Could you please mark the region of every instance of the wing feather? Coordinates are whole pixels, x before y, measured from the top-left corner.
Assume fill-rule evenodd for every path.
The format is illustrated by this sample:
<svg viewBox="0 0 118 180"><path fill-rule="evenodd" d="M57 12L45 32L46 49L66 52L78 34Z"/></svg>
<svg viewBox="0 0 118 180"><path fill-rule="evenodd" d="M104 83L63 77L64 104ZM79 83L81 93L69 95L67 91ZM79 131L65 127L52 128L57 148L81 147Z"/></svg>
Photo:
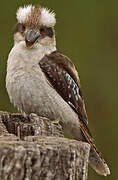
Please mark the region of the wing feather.
<svg viewBox="0 0 118 180"><path fill-rule="evenodd" d="M79 119L82 123L86 130L89 134L92 137L90 132L88 128L88 120L83 97L81 89L79 77L74 65L72 63L69 58L65 56L58 51L56 51L46 56L39 62L39 64L42 70L45 74L47 78L51 84L60 95L70 106L78 115Z"/></svg>

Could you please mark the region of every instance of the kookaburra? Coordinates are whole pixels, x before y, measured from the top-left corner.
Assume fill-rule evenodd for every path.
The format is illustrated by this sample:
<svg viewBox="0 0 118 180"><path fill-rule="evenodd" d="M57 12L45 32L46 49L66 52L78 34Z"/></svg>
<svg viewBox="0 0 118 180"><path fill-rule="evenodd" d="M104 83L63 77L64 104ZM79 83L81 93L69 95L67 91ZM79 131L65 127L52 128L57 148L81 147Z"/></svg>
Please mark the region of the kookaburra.
<svg viewBox="0 0 118 180"><path fill-rule="evenodd" d="M48 118L53 121L59 120L63 126L63 129L70 134L77 140L81 140L89 143L91 146L89 161L90 164L96 172L100 174L105 176L111 173L100 152L99 152L93 142L91 134L88 127L88 120L81 88L80 83L79 77L74 65L69 58L57 50L56 45L55 32L54 28L56 21L54 12L52 12L46 8L44 8L39 5L35 6L31 5L27 5L29 6L21 7L18 9L16 14L18 23L16 24L14 32L14 45L9 55L7 67L6 86L9 96L11 102L21 111L29 115L32 113Z"/></svg>

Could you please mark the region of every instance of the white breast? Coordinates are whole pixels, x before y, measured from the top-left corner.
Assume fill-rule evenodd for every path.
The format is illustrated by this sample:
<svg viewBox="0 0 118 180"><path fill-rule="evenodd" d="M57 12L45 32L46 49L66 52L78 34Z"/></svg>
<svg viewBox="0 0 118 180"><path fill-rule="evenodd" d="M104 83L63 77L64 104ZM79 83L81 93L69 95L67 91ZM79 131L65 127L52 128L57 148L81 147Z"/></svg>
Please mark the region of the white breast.
<svg viewBox="0 0 118 180"><path fill-rule="evenodd" d="M20 46L20 48L17 44L11 51L8 59L8 63L6 81L6 85L9 96L11 101L14 105L18 107L18 109L26 113L26 114L35 113L41 116L49 117L49 119L54 120L59 120L63 122L65 128L67 129L78 137L80 133L79 132L79 120L77 115L70 107L55 90L49 83L46 78L44 74L41 70L38 64L40 59L44 56L44 54L39 52L39 50L30 50L25 49Z"/></svg>

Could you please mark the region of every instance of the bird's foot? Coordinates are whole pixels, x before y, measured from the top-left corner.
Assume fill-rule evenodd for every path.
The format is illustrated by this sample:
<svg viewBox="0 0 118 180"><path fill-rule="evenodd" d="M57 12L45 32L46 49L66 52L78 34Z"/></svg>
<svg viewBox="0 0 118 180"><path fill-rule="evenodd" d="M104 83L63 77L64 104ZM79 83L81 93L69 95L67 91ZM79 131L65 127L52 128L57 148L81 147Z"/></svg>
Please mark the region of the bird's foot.
<svg viewBox="0 0 118 180"><path fill-rule="evenodd" d="M60 122L57 118L56 120L51 121L51 123L59 127L59 129L62 129L62 125L61 127Z"/></svg>

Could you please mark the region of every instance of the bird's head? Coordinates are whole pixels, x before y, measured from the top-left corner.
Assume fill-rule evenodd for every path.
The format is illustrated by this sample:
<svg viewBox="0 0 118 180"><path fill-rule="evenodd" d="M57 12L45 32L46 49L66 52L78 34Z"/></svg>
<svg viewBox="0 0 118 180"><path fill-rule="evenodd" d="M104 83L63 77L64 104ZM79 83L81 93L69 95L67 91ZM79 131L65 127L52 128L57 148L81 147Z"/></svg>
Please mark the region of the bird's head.
<svg viewBox="0 0 118 180"><path fill-rule="evenodd" d="M46 8L44 8L39 5L35 6L30 5L23 7L20 7L17 11L16 15L18 23L16 24L14 32L14 42L17 43L24 41L26 46L26 48L32 48L37 47L40 45L45 47L45 46L47 47L51 45L55 45L55 35L54 28L56 21L54 12L52 12Z"/></svg>

